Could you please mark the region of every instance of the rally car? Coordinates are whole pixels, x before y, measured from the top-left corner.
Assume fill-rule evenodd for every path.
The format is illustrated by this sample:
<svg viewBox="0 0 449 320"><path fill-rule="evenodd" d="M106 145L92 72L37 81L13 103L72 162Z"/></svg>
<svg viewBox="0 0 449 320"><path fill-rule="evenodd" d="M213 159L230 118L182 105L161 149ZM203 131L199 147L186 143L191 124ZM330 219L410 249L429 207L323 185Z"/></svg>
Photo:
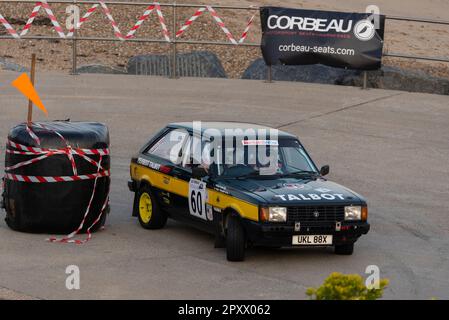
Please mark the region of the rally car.
<svg viewBox="0 0 449 320"><path fill-rule="evenodd" d="M279 247L304 246L333 246L336 254L350 255L358 238L369 231L367 203L363 197L347 188L323 178L329 173L329 165L318 169L301 143L294 135L256 124L228 122L170 123L148 141L131 161L129 189L135 193L133 209L133 216L137 216L142 227L148 229L159 229L164 227L169 217L178 220L215 235L215 247L225 247L228 261L243 261L247 246Z"/></svg>

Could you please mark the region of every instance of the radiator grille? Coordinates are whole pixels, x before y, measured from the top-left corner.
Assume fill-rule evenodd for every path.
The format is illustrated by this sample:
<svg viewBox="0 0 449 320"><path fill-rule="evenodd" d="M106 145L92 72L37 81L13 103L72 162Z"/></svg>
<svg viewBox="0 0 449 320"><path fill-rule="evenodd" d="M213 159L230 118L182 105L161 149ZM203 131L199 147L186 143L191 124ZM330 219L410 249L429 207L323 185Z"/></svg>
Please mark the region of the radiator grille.
<svg viewBox="0 0 449 320"><path fill-rule="evenodd" d="M287 216L288 222L335 222L344 220L344 206L300 206L296 207L287 207Z"/></svg>

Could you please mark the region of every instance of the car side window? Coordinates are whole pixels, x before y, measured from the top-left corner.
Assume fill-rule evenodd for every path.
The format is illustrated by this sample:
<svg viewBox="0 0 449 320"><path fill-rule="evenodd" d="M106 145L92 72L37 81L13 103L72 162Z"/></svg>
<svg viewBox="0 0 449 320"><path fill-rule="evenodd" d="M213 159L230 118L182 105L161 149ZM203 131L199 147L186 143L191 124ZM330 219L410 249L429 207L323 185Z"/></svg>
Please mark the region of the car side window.
<svg viewBox="0 0 449 320"><path fill-rule="evenodd" d="M191 167L191 154L190 150L191 150L192 137L190 136L186 138L188 139L187 140L185 144L182 160L181 166L184 168L188 168Z"/></svg>
<svg viewBox="0 0 449 320"><path fill-rule="evenodd" d="M163 136L146 151L147 154L153 155L169 161L175 164L179 164L181 161L183 156L182 151L187 139L189 135L187 131L175 129L168 132Z"/></svg>
<svg viewBox="0 0 449 320"><path fill-rule="evenodd" d="M210 142L206 141L201 142L201 139L190 136L187 141L185 145L182 162L182 167L188 169L197 166L201 166L205 168L209 167L211 159L210 158ZM201 151L200 155L196 152L192 154L192 150L198 150L199 147Z"/></svg>

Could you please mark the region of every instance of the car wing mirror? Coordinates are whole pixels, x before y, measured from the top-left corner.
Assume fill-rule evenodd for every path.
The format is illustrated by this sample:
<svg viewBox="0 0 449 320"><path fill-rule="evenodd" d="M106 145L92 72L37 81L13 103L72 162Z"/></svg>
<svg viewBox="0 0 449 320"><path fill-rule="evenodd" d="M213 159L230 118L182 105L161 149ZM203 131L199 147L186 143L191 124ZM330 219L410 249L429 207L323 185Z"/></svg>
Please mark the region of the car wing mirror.
<svg viewBox="0 0 449 320"><path fill-rule="evenodd" d="M207 171L202 167L197 166L192 168L192 178L196 179L200 179L208 175Z"/></svg>
<svg viewBox="0 0 449 320"><path fill-rule="evenodd" d="M320 172L321 176L325 176L329 174L330 170L330 169L329 165L324 165L326 166L322 166L320 170Z"/></svg>

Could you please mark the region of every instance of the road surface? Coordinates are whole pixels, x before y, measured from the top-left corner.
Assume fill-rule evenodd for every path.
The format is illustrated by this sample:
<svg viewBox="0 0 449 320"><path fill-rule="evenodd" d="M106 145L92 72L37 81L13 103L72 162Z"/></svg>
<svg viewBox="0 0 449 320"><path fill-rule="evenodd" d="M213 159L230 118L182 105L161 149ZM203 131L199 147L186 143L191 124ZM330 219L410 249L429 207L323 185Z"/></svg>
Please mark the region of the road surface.
<svg viewBox="0 0 449 320"><path fill-rule="evenodd" d="M99 75L70 76L62 74L38 73L37 87L52 119L92 120L107 123L111 133L112 169L111 211L105 230L96 234L91 242L84 246L45 243L46 235L18 233L10 230L3 221L4 211L0 224L0 298L75 299L175 298L180 299L304 299L307 287L319 285L330 272L357 273L363 275L368 265L378 265L382 277L390 279L390 284L383 297L391 299L412 299L449 298L449 221L448 217L449 167L449 97L434 95L298 83L277 82L270 84L259 81L210 79L169 79L153 77ZM331 168L329 178L363 194L369 201L369 219L372 225L370 233L359 240L353 256L336 256L328 248L285 250L251 249L244 263L226 262L224 249L213 249L213 237L172 221L163 230L153 231L143 230L131 215L132 194L127 189L130 158L151 135L167 123L193 120L224 120L247 121L271 125L298 135L318 165L330 164ZM9 128L26 119L26 101L10 84L18 73L0 72L0 136L6 139ZM81 273L81 290L66 290L67 265L78 265ZM43 120L44 116L35 108L36 119ZM0 148L2 158L5 149L3 144ZM2 159L0 169L5 167Z"/></svg>

